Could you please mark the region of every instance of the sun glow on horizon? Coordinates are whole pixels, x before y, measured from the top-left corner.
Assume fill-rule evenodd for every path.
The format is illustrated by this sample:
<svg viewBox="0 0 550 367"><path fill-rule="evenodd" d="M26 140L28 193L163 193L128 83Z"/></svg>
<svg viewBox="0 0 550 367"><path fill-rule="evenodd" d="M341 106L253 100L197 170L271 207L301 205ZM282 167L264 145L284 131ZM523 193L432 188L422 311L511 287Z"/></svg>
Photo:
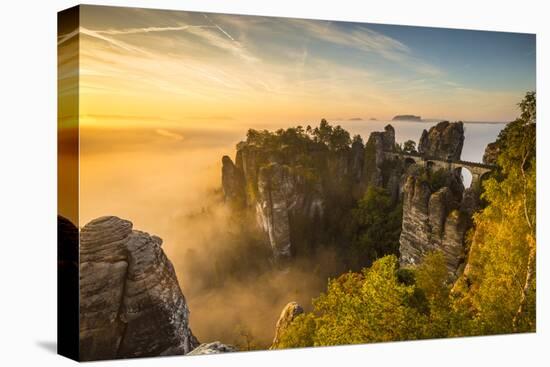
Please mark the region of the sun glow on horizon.
<svg viewBox="0 0 550 367"><path fill-rule="evenodd" d="M106 126L115 123L119 126L149 125L190 126L194 124L229 125L241 122L316 121L323 117L391 119L395 114L412 113L428 118L482 121L508 121L517 115L516 102L529 89L534 89L534 55L517 55L534 47L534 36L505 33L433 29L429 32L450 34L462 40L462 60L443 52L449 52L439 41L418 46L425 28L295 19L149 10L141 9L82 6L80 28L59 36L58 44L62 47L79 37L79 112L81 125ZM489 45L508 56L484 61L472 40ZM490 70L480 77L480 70Z"/></svg>

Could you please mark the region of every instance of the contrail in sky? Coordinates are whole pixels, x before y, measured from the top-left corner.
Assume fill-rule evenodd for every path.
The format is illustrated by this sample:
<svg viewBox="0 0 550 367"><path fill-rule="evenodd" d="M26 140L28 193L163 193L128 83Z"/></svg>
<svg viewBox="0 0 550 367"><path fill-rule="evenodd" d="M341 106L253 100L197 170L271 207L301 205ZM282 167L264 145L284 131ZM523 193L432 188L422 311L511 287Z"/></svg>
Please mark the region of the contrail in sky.
<svg viewBox="0 0 550 367"><path fill-rule="evenodd" d="M223 29L217 24L212 21L206 14L203 14L203 15L205 18L206 19L218 29L232 41L235 42L237 42L230 34Z"/></svg>

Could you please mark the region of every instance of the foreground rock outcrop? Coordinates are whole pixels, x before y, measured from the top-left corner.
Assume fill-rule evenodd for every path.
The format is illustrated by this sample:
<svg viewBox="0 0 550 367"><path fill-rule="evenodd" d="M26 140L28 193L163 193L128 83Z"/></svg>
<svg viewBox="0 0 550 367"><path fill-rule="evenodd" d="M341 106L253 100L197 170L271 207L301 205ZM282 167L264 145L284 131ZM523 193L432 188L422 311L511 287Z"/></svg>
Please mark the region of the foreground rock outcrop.
<svg viewBox="0 0 550 367"><path fill-rule="evenodd" d="M275 330L275 336L270 349L277 349L280 341L281 336L284 331L292 322L297 316L304 313L303 308L296 302L289 302L283 309L277 322Z"/></svg>
<svg viewBox="0 0 550 367"><path fill-rule="evenodd" d="M186 354L199 345L189 326L189 309L179 286L173 266L161 249L162 239L134 229L131 222L112 216L95 219L82 228L80 235L80 360L92 360L167 355Z"/></svg>

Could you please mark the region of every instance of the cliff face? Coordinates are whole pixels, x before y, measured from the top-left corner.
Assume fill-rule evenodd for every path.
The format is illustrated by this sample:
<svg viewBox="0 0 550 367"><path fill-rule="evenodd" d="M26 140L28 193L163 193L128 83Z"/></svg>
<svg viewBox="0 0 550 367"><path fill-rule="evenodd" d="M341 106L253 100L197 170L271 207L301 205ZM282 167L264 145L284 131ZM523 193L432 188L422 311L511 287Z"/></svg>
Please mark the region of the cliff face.
<svg viewBox="0 0 550 367"><path fill-rule="evenodd" d="M395 129L389 124L382 132L372 132L364 146L359 138L351 144L340 145L338 149L331 148L331 137L324 143L314 139L292 137L281 143L285 131L238 143L235 165L228 156L223 158L222 179L226 200L255 212L258 224L265 234L276 262L280 263L290 258L301 247L322 242L328 235L344 231L340 216L335 226L326 220L335 213L349 213L371 186L386 188L394 203L403 202L402 229L399 242L401 265L415 265L421 262L426 253L440 249L446 256L449 273L454 274L464 259L464 235L471 225L471 216L479 205L479 193L463 187L460 170L451 170L447 164L448 160L460 160L464 139L464 127L462 122L451 123L445 120L423 132L419 144L419 152L423 157L404 159L396 148ZM423 158L439 161L438 165L428 164Z"/></svg>
<svg viewBox="0 0 550 367"><path fill-rule="evenodd" d="M402 232L400 238L400 263L406 266L419 264L427 253L437 250L441 250L445 256L449 273L454 274L464 259L464 237L469 224L468 215L462 210L461 199L457 196L446 186L434 191L430 187L421 177L409 176L404 187Z"/></svg>
<svg viewBox="0 0 550 367"><path fill-rule="evenodd" d="M402 230L400 238L400 262L402 266L418 265L427 253L436 250L442 251L445 256L449 273L454 276L464 259L464 237L471 224L471 214L478 208L478 193L470 189L464 190L459 172L449 171L434 172L426 168L422 174L413 174L407 177L403 190L403 213ZM464 130L461 122L457 123L441 122L428 131L424 130L420 142L419 148L420 152L428 156L444 160L451 159L459 161L464 140Z"/></svg>
<svg viewBox="0 0 550 367"><path fill-rule="evenodd" d="M172 265L161 248L162 240L158 237L132 229L132 223L116 217L102 217L92 221L83 227L80 233L80 354L81 360L89 360L123 358L179 354L187 354L199 344L189 328L189 312L185 298L181 291Z"/></svg>
<svg viewBox="0 0 550 367"><path fill-rule="evenodd" d="M230 205L243 206L248 210L255 212L258 225L264 232L277 262L283 262L295 252L300 243L312 243L312 236L318 236L323 230L326 210L340 210L349 209L355 200L361 198L369 185L390 186L397 199L400 174L396 174L387 168L384 152L395 150L395 132L392 126L388 125L383 132L372 133L366 145L359 141L355 141L350 145L331 150L326 144L312 141L289 144L281 144L275 149L266 144L262 146L250 141L239 143L234 164L228 156L222 158L222 184L226 200Z"/></svg>
<svg viewBox="0 0 550 367"><path fill-rule="evenodd" d="M244 207L246 201L245 194L245 187L243 174L241 169L238 169L228 156L224 156L222 159L222 187L224 191L224 196L226 200L234 205L238 208Z"/></svg>
<svg viewBox="0 0 550 367"><path fill-rule="evenodd" d="M291 232L292 218L301 215L313 220L316 216L321 216L323 212L323 200L315 189L308 190L305 181L305 177L287 165L272 163L260 168L257 185L258 192L256 206L256 212L259 224L268 236L275 260L280 263L291 256Z"/></svg>

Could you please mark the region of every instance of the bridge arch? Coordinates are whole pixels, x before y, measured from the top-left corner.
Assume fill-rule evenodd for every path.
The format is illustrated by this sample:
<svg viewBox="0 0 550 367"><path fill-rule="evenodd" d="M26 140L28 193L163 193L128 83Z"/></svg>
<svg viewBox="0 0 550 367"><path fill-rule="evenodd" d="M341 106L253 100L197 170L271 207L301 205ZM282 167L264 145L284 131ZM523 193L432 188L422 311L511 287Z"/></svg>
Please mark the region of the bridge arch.
<svg viewBox="0 0 550 367"><path fill-rule="evenodd" d="M384 151L385 157L390 160L397 159L403 159L406 168L413 164L421 164L428 169L435 171L441 169L451 171L461 175L465 187L480 189L482 181L487 178L487 174L494 170L496 166L482 163L448 159L444 160L436 158L429 158L419 154L407 153L392 151Z"/></svg>
<svg viewBox="0 0 550 367"><path fill-rule="evenodd" d="M464 188L470 188L474 182L474 176L471 170L466 166L459 166L453 169L453 170L457 175L461 177Z"/></svg>

